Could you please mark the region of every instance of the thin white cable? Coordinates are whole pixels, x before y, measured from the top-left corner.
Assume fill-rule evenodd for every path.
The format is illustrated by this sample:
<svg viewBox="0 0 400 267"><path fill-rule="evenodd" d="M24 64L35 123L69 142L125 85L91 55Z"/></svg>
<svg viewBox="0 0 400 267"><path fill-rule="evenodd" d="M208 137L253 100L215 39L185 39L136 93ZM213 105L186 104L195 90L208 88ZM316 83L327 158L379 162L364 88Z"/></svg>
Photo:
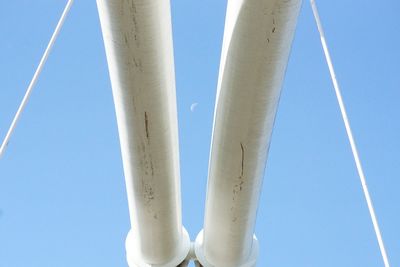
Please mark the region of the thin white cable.
<svg viewBox="0 0 400 267"><path fill-rule="evenodd" d="M313 12L320 36L321 41L323 49L328 66L330 74L337 98L346 130L357 169L369 211L375 232L384 264L385 267L390 267L388 258L383 241L377 219L367 185L366 180L360 160L356 145L353 136L347 114L335 73L326 41L322 25L320 19L317 7L314 0L310 0L311 5Z"/></svg>
<svg viewBox="0 0 400 267"><path fill-rule="evenodd" d="M73 3L73 0L69 0L66 5L52 36L43 55L37 68L29 85L22 101L17 111L8 131L2 144L0 148L0 159L3 154L9 142L11 136L24 109L28 101L34 87L45 64L52 48L63 25L69 11Z"/></svg>

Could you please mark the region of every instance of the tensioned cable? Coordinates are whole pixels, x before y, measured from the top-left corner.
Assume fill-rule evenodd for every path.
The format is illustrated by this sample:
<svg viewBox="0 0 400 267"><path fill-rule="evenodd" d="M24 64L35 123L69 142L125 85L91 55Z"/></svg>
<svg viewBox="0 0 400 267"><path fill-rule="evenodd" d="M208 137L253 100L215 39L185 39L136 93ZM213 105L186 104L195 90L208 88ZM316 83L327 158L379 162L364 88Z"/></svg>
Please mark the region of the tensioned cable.
<svg viewBox="0 0 400 267"><path fill-rule="evenodd" d="M73 3L73 0L69 0L66 5L52 36L41 59L37 68L29 85L22 101L17 111L8 131L2 144L0 148L0 159L3 154L9 142L10 138L23 111L29 99L33 89L46 62L52 48L63 25L69 11Z"/></svg>
<svg viewBox="0 0 400 267"><path fill-rule="evenodd" d="M385 267L390 267L388 258L383 241L377 219L367 185L366 180L361 163L356 145L353 136L344 103L342 97L339 85L337 81L334 69L329 52L326 41L322 25L320 19L317 7L314 0L310 0L311 5L317 26L320 36L321 42L327 63L332 81L335 91L345 126L358 173L369 211L375 232L384 264Z"/></svg>

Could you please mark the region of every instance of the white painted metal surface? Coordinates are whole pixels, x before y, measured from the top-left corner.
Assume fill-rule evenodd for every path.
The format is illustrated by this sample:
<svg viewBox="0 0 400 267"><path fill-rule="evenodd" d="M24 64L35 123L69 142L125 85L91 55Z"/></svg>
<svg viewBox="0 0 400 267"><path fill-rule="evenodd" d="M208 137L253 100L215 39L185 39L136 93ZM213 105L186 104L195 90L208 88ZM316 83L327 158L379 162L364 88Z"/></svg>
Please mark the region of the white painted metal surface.
<svg viewBox="0 0 400 267"><path fill-rule="evenodd" d="M170 4L168 0L97 0L98 7L112 86L117 118L128 198L131 223L131 231L128 235L126 244L128 262L131 267L154 266L176 266L186 258L190 248L190 240L182 226L181 215L180 182L178 136L173 49L170 12Z"/></svg>
<svg viewBox="0 0 400 267"><path fill-rule="evenodd" d="M217 93L212 144L210 160L204 229L197 238L196 255L203 266L227 267L254 266L258 247L255 237L253 236L258 203L270 139L282 84L299 11L302 0L229 0L228 3Z"/></svg>

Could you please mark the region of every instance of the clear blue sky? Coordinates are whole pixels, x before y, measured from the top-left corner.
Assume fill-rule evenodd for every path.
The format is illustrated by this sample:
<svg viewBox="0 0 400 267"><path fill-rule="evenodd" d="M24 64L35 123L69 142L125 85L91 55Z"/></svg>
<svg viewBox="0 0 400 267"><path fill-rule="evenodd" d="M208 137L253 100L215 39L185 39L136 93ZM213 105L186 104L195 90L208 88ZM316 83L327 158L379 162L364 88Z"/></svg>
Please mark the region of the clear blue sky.
<svg viewBox="0 0 400 267"><path fill-rule="evenodd" d="M49 267L126 266L124 242L129 226L128 212L112 95L95 1L76 1L7 150L0 162L0 267ZM383 266L332 87L308 1L304 1L300 15L275 126L258 214L256 231L261 247L258 267L370 267ZM400 266L400 74L400 3L393 0L371 1L317 1L350 118L392 266ZM211 130L226 5L226 1L205 0L201 1L172 0L172 8L179 122L183 210L183 222L193 240L202 227ZM21 0L0 2L0 138L4 136L61 13L66 1L40 0ZM199 103L192 113L190 109L192 103Z"/></svg>

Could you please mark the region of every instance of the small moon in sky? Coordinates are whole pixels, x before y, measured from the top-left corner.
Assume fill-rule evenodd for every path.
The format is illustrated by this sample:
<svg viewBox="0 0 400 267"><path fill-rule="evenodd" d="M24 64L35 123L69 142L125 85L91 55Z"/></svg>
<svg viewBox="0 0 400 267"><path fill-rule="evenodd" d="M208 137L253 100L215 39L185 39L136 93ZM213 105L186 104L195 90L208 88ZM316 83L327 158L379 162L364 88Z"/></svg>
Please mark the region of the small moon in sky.
<svg viewBox="0 0 400 267"><path fill-rule="evenodd" d="M192 103L190 107L191 112L194 112L195 109L198 104L199 103Z"/></svg>

